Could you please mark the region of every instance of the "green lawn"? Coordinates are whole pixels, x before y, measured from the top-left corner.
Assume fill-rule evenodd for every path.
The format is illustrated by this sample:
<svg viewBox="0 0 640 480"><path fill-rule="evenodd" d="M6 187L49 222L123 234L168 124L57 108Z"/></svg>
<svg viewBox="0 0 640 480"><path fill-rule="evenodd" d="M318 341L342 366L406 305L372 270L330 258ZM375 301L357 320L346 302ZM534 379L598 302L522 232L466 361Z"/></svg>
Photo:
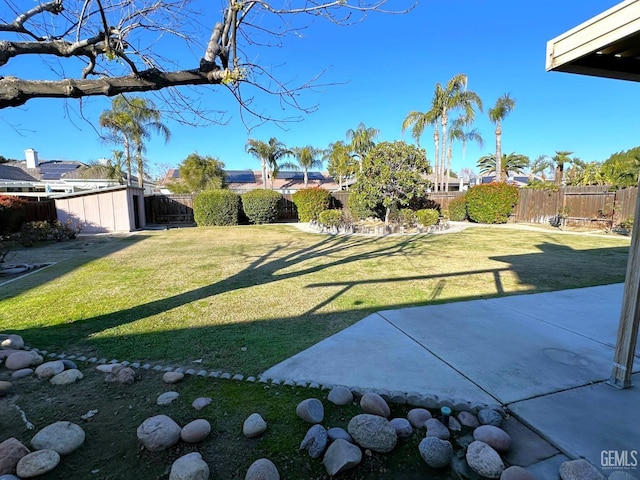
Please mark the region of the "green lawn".
<svg viewBox="0 0 640 480"><path fill-rule="evenodd" d="M99 249L78 249L74 257L31 275L0 287L0 331L20 333L31 346L57 352L80 353L132 361L156 361L184 365L201 358L203 368L254 375L378 310L428 304L623 282L630 239L616 236L592 236L478 227L458 233L377 238L359 236L335 237L302 233L290 225L174 229L166 231L147 231L132 236L105 241Z"/></svg>

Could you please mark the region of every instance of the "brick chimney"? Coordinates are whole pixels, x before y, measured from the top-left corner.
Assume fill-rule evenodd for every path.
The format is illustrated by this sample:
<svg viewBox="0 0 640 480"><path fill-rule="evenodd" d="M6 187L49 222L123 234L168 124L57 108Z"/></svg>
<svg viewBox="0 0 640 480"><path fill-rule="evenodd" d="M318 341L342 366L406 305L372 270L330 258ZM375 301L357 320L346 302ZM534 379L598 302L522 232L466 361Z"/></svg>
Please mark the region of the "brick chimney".
<svg viewBox="0 0 640 480"><path fill-rule="evenodd" d="M38 153L33 149L30 148L25 150L25 152L26 164L27 168L35 169L39 166Z"/></svg>

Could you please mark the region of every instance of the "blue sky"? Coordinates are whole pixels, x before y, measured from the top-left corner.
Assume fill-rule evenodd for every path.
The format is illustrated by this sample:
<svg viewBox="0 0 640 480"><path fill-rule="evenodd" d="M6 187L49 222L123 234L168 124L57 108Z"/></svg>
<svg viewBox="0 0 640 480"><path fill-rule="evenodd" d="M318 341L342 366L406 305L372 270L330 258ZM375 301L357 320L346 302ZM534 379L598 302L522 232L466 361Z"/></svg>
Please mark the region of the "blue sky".
<svg viewBox="0 0 640 480"><path fill-rule="evenodd" d="M618 3L612 0L586 0L562 2L555 0L421 0L413 11L405 15L373 15L356 26L340 27L319 20L301 32L302 37L288 37L281 47L251 51L252 59L271 67L280 79L303 82L328 68L319 82L333 85L305 92L300 101L306 105L318 105L317 111L283 127L264 124L248 132L229 93L219 87L198 87L202 103L212 109L227 111L226 124L195 128L167 120L173 139L166 145L160 139L149 142L147 156L156 169L176 166L192 152L218 157L230 169L259 168L259 162L244 152L247 138L267 140L273 135L290 147L309 145L324 149L331 142L345 139L345 132L363 122L382 131L378 140L412 140L409 132L401 133L401 123L410 110L428 110L436 82L445 83L457 73L467 74L470 88L480 95L485 105L484 113L478 113L475 125L484 137L484 148L469 144L463 163L460 145L454 148L453 169L474 168L478 157L495 151L494 128L485 114L500 95L509 92L517 101L514 111L503 122L503 151L525 154L533 159L542 154L553 155L556 150L569 150L584 161L604 161L611 153L639 146L640 117L637 113L639 87L636 83L545 71L545 42ZM87 162L110 156L113 146L103 144L95 130L100 111L109 108L111 99L98 97L85 100L81 111L78 102L49 99L32 100L22 107L0 110L0 156L22 159L26 148L35 148L43 160L63 159ZM281 109L274 100L256 95L255 103L273 116L296 116L299 112ZM426 130L421 142L433 162L432 129ZM0 75L14 75L12 63L0 68Z"/></svg>

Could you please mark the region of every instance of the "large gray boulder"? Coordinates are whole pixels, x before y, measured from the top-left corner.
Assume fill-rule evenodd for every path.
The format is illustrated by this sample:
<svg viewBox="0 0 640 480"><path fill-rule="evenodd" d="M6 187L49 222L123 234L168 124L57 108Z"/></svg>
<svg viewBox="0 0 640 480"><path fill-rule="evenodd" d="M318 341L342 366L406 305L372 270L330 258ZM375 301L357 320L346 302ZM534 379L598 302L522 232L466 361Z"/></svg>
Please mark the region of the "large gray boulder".
<svg viewBox="0 0 640 480"><path fill-rule="evenodd" d="M182 428L180 436L182 440L188 443L195 443L199 442L203 440L210 434L211 430L211 426L209 422L205 419L197 419L192 421L186 425Z"/></svg>
<svg viewBox="0 0 640 480"><path fill-rule="evenodd" d="M321 425L316 424L309 429L300 445L300 450L306 449L312 458L319 458L325 451L328 441L328 435L326 429Z"/></svg>
<svg viewBox="0 0 640 480"><path fill-rule="evenodd" d="M251 438L257 437L266 431L267 427L267 424L261 416L257 413L253 413L247 418L243 424L243 433L246 437Z"/></svg>
<svg viewBox="0 0 640 480"><path fill-rule="evenodd" d="M280 480L280 476L276 466L269 459L261 458L252 463L245 476L245 480Z"/></svg>
<svg viewBox="0 0 640 480"><path fill-rule="evenodd" d="M504 464L501 459L498 453L486 443L478 441L474 441L467 447L466 458L468 464L474 472L481 476L492 479L499 478L505 468Z"/></svg>
<svg viewBox="0 0 640 480"><path fill-rule="evenodd" d="M362 397L360 401L360 406L365 413L382 416L382 417L389 418L390 414L390 409L386 401L379 395L375 393L371 392L366 392Z"/></svg>
<svg viewBox="0 0 640 480"><path fill-rule="evenodd" d="M207 463L203 461L200 453L196 452L192 452L177 459L172 465L170 473L169 480L208 480L210 472Z"/></svg>
<svg viewBox="0 0 640 480"><path fill-rule="evenodd" d="M30 453L29 449L23 445L20 441L15 438L11 437L0 443L0 474L10 474L15 473L17 463L21 458Z"/></svg>
<svg viewBox="0 0 640 480"><path fill-rule="evenodd" d="M358 446L354 445L343 439L338 439L331 443L324 456L323 463L329 476L334 476L340 473L355 467L362 461L362 451Z"/></svg>
<svg viewBox="0 0 640 480"><path fill-rule="evenodd" d="M5 361L5 365L8 369L13 370L18 370L31 367L37 365L41 364L43 362L43 358L39 355L34 352L30 351L14 351L11 355L7 357Z"/></svg>
<svg viewBox="0 0 640 480"><path fill-rule="evenodd" d="M0 339L0 348L5 349L13 349L18 350L24 348L24 343L23 338L19 335L15 334L11 334L7 336Z"/></svg>
<svg viewBox="0 0 640 480"><path fill-rule="evenodd" d="M147 418L137 429L137 438L145 448L152 452L157 452L165 450L179 441L181 430L180 426L172 419L165 415L158 415Z"/></svg>
<svg viewBox="0 0 640 480"><path fill-rule="evenodd" d="M425 425L426 421L431 419L432 417L431 413L427 409L421 408L414 408L409 411L407 415L407 419L411 424L415 428L426 428Z"/></svg>
<svg viewBox="0 0 640 480"><path fill-rule="evenodd" d="M324 418L324 408L322 403L320 400L313 398L308 398L299 403L296 408L296 412L297 416L305 421L313 424L317 424L322 422Z"/></svg>
<svg viewBox="0 0 640 480"><path fill-rule="evenodd" d="M60 462L60 456L55 450L45 449L30 453L27 455L21 458L16 467L16 475L22 479L35 477L49 472L55 468Z"/></svg>
<svg viewBox="0 0 640 480"><path fill-rule="evenodd" d="M443 424L438 420L433 418L426 421L425 424L427 430L425 435L428 437L437 437L443 440L449 440L451 435L449 429Z"/></svg>
<svg viewBox="0 0 640 480"><path fill-rule="evenodd" d="M592 465L587 461L583 459L578 459L564 462L561 464L559 472L562 480L606 480L606 477L602 474Z"/></svg>
<svg viewBox="0 0 640 480"><path fill-rule="evenodd" d="M391 451L395 448L397 441L397 436L394 428L386 418L377 415L367 414L361 414L354 417L349 421L347 430L357 444L363 448L382 453L387 453Z"/></svg>
<svg viewBox="0 0 640 480"><path fill-rule="evenodd" d="M475 440L481 441L489 445L497 451L500 452L505 452L509 450L511 445L511 438L505 431L497 427L490 425L483 425L476 428L473 432L473 436Z"/></svg>
<svg viewBox="0 0 640 480"><path fill-rule="evenodd" d="M76 369L68 369L70 370L65 370L51 377L50 382L55 385L67 385L76 382L76 381L84 378L82 373Z"/></svg>
<svg viewBox="0 0 640 480"><path fill-rule="evenodd" d="M433 436L424 438L419 445L419 453L428 466L435 469L439 469L448 466L453 458L453 445L448 441Z"/></svg>
<svg viewBox="0 0 640 480"><path fill-rule="evenodd" d="M45 427L36 434L31 441L33 448L37 450L50 449L55 451L61 455L67 455L74 451L84 443L85 437L85 432L79 425L66 421L59 421Z"/></svg>
<svg viewBox="0 0 640 480"><path fill-rule="evenodd" d="M46 362L40 365L35 369L35 373L39 378L43 379L47 379L52 377L60 373L65 369L64 365L62 361L54 361Z"/></svg>
<svg viewBox="0 0 640 480"><path fill-rule="evenodd" d="M500 477L500 480L536 480L536 477L531 473L525 469L519 466L511 466L503 471Z"/></svg>
<svg viewBox="0 0 640 480"><path fill-rule="evenodd" d="M353 395L351 391L345 387L341 386L333 388L328 395L327 399L336 405L341 406L348 405L353 402Z"/></svg>

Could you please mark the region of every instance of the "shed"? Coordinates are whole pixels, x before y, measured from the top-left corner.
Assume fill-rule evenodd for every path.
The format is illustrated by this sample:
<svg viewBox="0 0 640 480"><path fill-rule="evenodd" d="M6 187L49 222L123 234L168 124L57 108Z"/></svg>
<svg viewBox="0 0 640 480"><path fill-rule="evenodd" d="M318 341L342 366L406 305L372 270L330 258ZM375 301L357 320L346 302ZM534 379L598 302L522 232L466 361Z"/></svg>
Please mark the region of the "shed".
<svg viewBox="0 0 640 480"><path fill-rule="evenodd" d="M82 225L82 233L130 232L146 227L143 188L128 186L115 186L96 190L57 195L53 196L55 204L58 220Z"/></svg>

